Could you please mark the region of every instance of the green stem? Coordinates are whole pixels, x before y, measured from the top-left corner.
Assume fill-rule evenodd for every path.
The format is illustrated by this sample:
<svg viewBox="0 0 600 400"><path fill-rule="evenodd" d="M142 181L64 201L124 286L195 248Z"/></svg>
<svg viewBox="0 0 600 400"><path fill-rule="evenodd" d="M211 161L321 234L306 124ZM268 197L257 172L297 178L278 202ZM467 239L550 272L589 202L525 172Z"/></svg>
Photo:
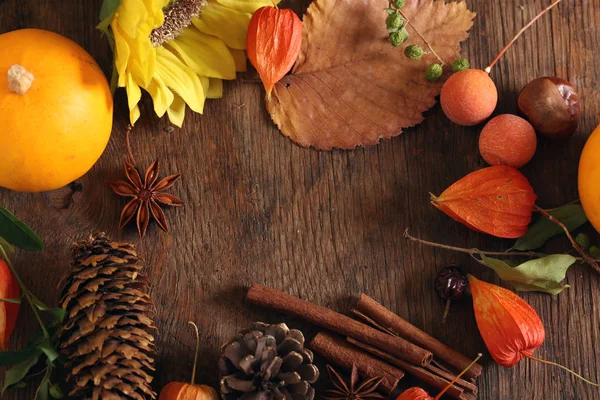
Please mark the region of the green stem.
<svg viewBox="0 0 600 400"><path fill-rule="evenodd" d="M45 338L49 339L50 336L43 322L36 306L31 298L31 294L24 284L10 260L3 246L0 244L0 252L4 260L5 260L17 282L24 296L27 300L31 307L33 312L39 323Z"/></svg>

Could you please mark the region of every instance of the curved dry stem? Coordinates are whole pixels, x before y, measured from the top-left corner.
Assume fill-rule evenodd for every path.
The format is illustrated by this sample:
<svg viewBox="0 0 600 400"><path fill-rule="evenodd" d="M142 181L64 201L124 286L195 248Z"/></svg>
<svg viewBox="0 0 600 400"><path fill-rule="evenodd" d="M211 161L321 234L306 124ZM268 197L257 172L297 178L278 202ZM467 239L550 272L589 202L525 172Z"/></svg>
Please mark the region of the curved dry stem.
<svg viewBox="0 0 600 400"><path fill-rule="evenodd" d="M561 227L570 241L574 249L581 255L581 259L588 264L598 272L600 273L600 267L597 261L593 258L586 252L582 249L572 236L568 228L559 220L540 207L534 204L534 211L538 212L548 219L556 224Z"/></svg>
<svg viewBox="0 0 600 400"><path fill-rule="evenodd" d="M460 252L468 254L474 257L480 254L488 256L500 256L509 257L513 256L518 257L522 257L539 258L547 256L546 254L534 252L508 252L486 251L482 251L476 248L464 248L447 245L442 244L421 239L414 237L409 234L409 228L406 228L403 235L407 239L419 243L423 245L440 248L448 250Z"/></svg>
<svg viewBox="0 0 600 400"><path fill-rule="evenodd" d="M550 361L549 361L529 355L525 354L526 353L521 353L523 356L532 360L535 361L554 366L558 367L564 370L590 385L597 387L600 387L600 384L591 381L583 377L575 372L564 366L560 364Z"/></svg>
<svg viewBox="0 0 600 400"><path fill-rule="evenodd" d="M511 40L498 54L488 67L486 67L484 71L489 74L493 67L504 54L521 35L531 26L542 16L555 6L563 0L557 0L543 10L526 25L514 36Z"/></svg>
<svg viewBox="0 0 600 400"><path fill-rule="evenodd" d="M193 322L192 321L188 321L188 323L194 327L196 335L196 344L194 360L192 373L191 384L192 385L196 384L195 383L195 379L197 367L197 363L200 344L200 338L198 326Z"/></svg>

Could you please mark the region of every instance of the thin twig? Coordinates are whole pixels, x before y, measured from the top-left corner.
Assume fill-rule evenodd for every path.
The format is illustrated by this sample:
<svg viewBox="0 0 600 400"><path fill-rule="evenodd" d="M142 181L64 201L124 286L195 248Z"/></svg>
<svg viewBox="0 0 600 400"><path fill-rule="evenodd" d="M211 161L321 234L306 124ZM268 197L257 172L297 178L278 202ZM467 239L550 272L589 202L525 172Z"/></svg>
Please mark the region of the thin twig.
<svg viewBox="0 0 600 400"><path fill-rule="evenodd" d="M127 127L126 132L126 146L128 158L130 163L135 166L136 163L132 151L130 140L130 135L132 131L133 127L130 123Z"/></svg>
<svg viewBox="0 0 600 400"><path fill-rule="evenodd" d="M597 261L588 254L579 245L574 239L571 234L568 228L559 220L540 207L534 204L534 211L538 212L548 219L556 224L561 227L570 241L573 247L581 256L583 260L591 266L598 272L600 273L600 267Z"/></svg>
<svg viewBox="0 0 600 400"><path fill-rule="evenodd" d="M524 257L528 257L532 258L535 257L539 258L547 256L546 254L534 252L506 252L486 251L482 251L476 248L464 248L441 244L417 238L413 237L408 233L409 229L407 227L403 236L407 239L424 245L460 252L468 254L474 257L480 254L488 256L500 256L509 257L513 256Z"/></svg>
<svg viewBox="0 0 600 400"><path fill-rule="evenodd" d="M543 10L534 18L517 33L512 39L498 54L495 59L491 62L489 66L485 68L485 72L489 74L492 68L517 39L532 25L541 17L551 9L563 0L557 0Z"/></svg>

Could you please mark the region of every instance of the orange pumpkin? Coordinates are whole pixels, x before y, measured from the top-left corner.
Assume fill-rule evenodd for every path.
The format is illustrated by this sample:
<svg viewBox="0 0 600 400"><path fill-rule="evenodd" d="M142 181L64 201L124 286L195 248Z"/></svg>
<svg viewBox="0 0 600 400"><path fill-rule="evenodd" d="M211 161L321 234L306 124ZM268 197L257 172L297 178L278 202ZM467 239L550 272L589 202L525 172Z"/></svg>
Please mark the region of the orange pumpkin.
<svg viewBox="0 0 600 400"><path fill-rule="evenodd" d="M580 199L588 218L597 231L600 232L600 126L598 126L588 140L584 148L580 161L578 182Z"/></svg>
<svg viewBox="0 0 600 400"><path fill-rule="evenodd" d="M19 191L36 192L60 188L84 175L97 161L107 145L112 127L113 101L108 83L102 71L92 57L76 43L55 33L34 29L23 29L0 35L0 125L2 130L0 150L0 186Z"/></svg>

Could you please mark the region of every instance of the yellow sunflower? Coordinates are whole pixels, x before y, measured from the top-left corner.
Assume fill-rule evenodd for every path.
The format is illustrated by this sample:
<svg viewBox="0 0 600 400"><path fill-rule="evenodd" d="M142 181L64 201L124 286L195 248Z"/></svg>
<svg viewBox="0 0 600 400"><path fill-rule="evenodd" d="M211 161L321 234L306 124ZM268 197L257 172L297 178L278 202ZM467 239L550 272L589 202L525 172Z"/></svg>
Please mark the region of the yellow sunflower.
<svg viewBox="0 0 600 400"><path fill-rule="evenodd" d="M246 71L245 47L248 25L253 12L262 6L277 4L279 0L123 0L105 0L103 11L105 23L98 27L112 34L115 59L115 71L118 75L117 86L126 88L132 125L140 118L139 102L144 89L152 97L155 112L161 118L166 112L174 125L181 127L184 119L186 104L195 112L202 113L206 98L220 98L224 89L222 81L235 79L237 71Z"/></svg>

